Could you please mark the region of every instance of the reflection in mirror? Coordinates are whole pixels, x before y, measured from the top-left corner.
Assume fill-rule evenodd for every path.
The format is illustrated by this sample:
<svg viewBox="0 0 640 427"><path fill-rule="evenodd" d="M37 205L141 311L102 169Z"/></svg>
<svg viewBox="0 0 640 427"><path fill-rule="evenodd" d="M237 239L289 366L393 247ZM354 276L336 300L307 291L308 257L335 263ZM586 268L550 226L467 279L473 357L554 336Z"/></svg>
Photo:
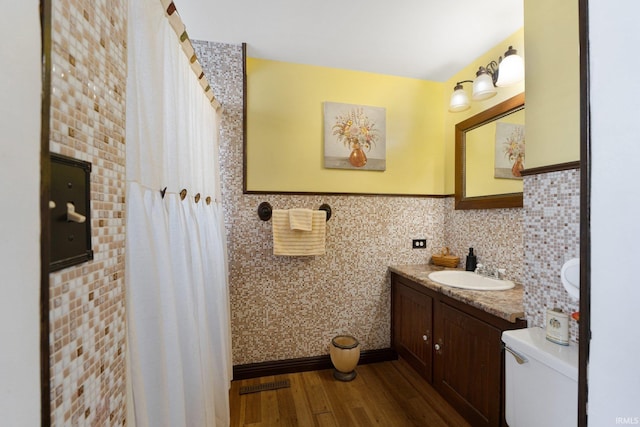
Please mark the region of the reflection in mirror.
<svg viewBox="0 0 640 427"><path fill-rule="evenodd" d="M520 173L524 166L524 94L519 94L466 120L457 124L455 130L456 142L455 153L456 157L455 170L455 209L480 209L522 207L522 181Z"/></svg>
<svg viewBox="0 0 640 427"><path fill-rule="evenodd" d="M490 122L466 132L465 137L465 185L467 197L485 196L495 194L516 193L524 191L520 172L524 167L524 110L520 109L503 117L498 120Z"/></svg>

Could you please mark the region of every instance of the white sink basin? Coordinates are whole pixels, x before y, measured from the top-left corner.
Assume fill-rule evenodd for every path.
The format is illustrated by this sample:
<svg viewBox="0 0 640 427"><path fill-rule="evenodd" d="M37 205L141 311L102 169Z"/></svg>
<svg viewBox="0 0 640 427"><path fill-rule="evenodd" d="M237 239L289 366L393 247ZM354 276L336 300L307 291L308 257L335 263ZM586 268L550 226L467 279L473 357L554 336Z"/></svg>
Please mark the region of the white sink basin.
<svg viewBox="0 0 640 427"><path fill-rule="evenodd" d="M427 277L432 281L442 285L465 289L476 290L505 290L513 288L516 285L511 281L491 278L468 271L452 270L444 270L430 273Z"/></svg>

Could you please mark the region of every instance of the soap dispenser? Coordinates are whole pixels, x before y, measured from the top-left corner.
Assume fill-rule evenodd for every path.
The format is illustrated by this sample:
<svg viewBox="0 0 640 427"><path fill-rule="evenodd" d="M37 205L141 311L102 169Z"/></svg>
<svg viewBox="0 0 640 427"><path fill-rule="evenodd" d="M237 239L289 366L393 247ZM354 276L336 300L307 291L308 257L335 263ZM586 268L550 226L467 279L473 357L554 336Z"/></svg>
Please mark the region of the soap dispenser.
<svg viewBox="0 0 640 427"><path fill-rule="evenodd" d="M466 258L466 271L475 271L477 263L477 259L475 255L474 256L474 252L473 248L469 248L469 253Z"/></svg>

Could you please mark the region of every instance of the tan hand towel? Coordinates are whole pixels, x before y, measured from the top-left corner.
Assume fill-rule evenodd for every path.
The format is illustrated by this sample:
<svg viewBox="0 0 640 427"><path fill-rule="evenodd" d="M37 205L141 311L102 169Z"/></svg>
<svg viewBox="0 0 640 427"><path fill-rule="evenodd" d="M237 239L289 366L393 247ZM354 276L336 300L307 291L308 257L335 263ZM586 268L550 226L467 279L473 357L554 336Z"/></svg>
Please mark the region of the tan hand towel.
<svg viewBox="0 0 640 427"><path fill-rule="evenodd" d="M312 217L313 211L310 209L289 209L289 222L291 230L312 231Z"/></svg>
<svg viewBox="0 0 640 427"><path fill-rule="evenodd" d="M325 255L326 216L326 212L320 210L316 211L312 211L312 231L292 230L290 226L288 210L272 210L273 251L274 255L296 256Z"/></svg>

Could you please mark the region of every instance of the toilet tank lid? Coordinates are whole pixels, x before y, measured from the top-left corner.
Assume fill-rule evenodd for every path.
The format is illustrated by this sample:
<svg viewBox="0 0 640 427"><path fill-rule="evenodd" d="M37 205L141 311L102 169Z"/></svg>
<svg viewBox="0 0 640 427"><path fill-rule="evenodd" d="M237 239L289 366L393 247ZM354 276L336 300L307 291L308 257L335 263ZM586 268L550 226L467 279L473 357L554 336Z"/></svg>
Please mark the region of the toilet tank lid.
<svg viewBox="0 0 640 427"><path fill-rule="evenodd" d="M546 339L546 333L543 329L536 327L523 329L504 331L502 335L502 340L507 346L528 358L532 358L544 364L570 378L576 381L578 380L578 347L574 342L567 346L556 344Z"/></svg>

